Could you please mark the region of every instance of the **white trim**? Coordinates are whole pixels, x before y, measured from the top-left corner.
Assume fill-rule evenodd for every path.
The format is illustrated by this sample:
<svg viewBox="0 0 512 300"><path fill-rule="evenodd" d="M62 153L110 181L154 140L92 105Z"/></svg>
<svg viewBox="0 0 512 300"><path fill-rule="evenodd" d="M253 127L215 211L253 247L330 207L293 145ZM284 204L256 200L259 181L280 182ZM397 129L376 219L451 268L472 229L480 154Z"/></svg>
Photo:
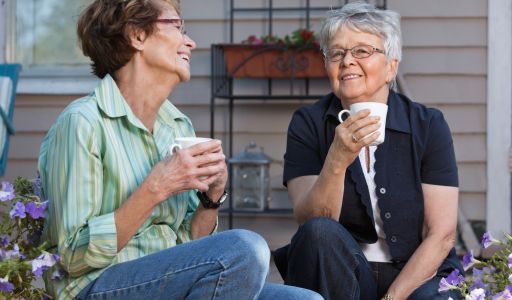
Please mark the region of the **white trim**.
<svg viewBox="0 0 512 300"><path fill-rule="evenodd" d="M53 95L78 95L87 94L94 90L99 80L100 79L94 78L73 77L69 78L53 78L49 77L33 78L25 78L21 77L19 80L17 90L17 94Z"/></svg>
<svg viewBox="0 0 512 300"><path fill-rule="evenodd" d="M5 1L0 1L0 63L4 63L6 60L6 29L7 25L6 10L7 2Z"/></svg>
<svg viewBox="0 0 512 300"><path fill-rule="evenodd" d="M90 67L86 66L67 67L64 66L60 67L36 67L23 70L20 75L18 84L17 93L22 94L53 95L63 94L76 95L88 94L95 88L99 80L98 78L92 75Z"/></svg>
<svg viewBox="0 0 512 300"><path fill-rule="evenodd" d="M512 103L512 0L488 0L488 47L487 114L487 197L486 201L487 206L486 213L487 229L496 237L502 237L504 232L511 232L511 178L508 166L509 150L511 146L512 125L511 121Z"/></svg>

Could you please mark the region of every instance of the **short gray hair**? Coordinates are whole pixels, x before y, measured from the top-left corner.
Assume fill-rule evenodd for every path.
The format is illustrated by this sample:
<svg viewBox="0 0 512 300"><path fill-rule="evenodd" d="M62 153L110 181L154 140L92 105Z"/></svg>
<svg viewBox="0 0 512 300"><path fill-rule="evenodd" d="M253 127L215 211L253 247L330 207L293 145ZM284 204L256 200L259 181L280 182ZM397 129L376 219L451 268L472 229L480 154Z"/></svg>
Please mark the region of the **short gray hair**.
<svg viewBox="0 0 512 300"><path fill-rule="evenodd" d="M394 59L401 61L402 53L402 45L400 25L400 15L396 12L389 10L385 10L377 9L374 5L364 2L357 1L346 4L342 8L335 10L330 10L327 14L327 16L323 23L320 33L320 46L324 54L328 50L331 40L340 28L348 28L357 31L372 34L381 37L384 42L384 51L389 63Z"/></svg>

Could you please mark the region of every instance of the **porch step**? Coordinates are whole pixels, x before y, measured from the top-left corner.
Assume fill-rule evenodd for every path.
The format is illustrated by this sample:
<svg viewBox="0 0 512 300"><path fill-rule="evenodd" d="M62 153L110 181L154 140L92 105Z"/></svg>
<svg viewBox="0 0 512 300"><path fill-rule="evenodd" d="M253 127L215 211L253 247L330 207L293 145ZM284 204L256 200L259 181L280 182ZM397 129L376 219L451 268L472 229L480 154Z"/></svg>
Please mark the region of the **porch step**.
<svg viewBox="0 0 512 300"><path fill-rule="evenodd" d="M278 213L274 212L233 212L233 228L250 230L259 233L267 242L271 250L281 247L289 243L292 237L298 228L298 224L296 223L290 210L286 210ZM228 216L227 212L220 212L219 221L219 231L228 230Z"/></svg>

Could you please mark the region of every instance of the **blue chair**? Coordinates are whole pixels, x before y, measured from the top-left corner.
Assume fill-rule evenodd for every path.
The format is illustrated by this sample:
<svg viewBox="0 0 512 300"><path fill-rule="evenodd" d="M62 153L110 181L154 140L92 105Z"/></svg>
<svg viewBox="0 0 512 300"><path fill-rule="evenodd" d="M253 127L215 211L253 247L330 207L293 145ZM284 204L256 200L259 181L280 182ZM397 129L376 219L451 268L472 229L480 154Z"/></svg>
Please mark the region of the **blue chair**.
<svg viewBox="0 0 512 300"><path fill-rule="evenodd" d="M13 127L12 120L15 100L18 75L21 69L21 65L17 64L0 64L0 118L1 116L0 125L0 177L4 175L8 158L9 142L10 136L15 134L15 128Z"/></svg>

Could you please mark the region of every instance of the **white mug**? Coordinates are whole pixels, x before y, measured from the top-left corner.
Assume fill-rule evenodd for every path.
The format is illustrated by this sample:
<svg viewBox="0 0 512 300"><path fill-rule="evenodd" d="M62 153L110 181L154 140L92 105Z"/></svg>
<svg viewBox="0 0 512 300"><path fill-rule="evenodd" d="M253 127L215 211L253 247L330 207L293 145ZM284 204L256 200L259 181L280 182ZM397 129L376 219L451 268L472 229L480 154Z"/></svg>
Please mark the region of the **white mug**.
<svg viewBox="0 0 512 300"><path fill-rule="evenodd" d="M184 149L190 147L199 143L206 142L211 140L211 138L197 137L179 137L175 139L174 143L170 146L169 150L169 154L171 155L178 149Z"/></svg>
<svg viewBox="0 0 512 300"><path fill-rule="evenodd" d="M378 130L380 134L376 140L369 145L375 146L380 144L384 142L385 138L385 129L386 119L388 107L386 104L375 102L358 102L360 103L355 103L350 106L350 110L345 109L339 112L338 117L339 121L343 124L343 115L346 114L351 115L355 114L361 110L365 109L369 109L371 111L370 116L380 116L380 126Z"/></svg>

